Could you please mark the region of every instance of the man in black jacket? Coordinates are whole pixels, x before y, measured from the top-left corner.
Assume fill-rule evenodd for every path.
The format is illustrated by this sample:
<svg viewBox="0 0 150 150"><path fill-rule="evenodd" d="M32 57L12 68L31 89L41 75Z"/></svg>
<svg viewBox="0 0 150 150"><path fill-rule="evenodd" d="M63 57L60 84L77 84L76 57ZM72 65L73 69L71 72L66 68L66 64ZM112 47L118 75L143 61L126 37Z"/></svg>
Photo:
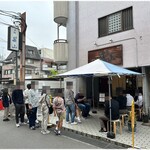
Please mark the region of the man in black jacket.
<svg viewBox="0 0 150 150"><path fill-rule="evenodd" d="M12 100L14 104L15 108L15 112L16 122L16 127L19 127L20 126L19 121L19 117L21 120L21 124L26 124L24 122L25 108L24 99L23 95L23 91L20 86L20 83L17 83L16 88L12 93Z"/></svg>
<svg viewBox="0 0 150 150"><path fill-rule="evenodd" d="M115 120L119 119L119 103L115 100L108 96L108 97L105 98L105 109L104 111L105 115L100 117L99 120L100 118L100 122L101 128L100 132L106 132L108 130L107 127L107 123L110 119L110 102L111 104L111 120Z"/></svg>

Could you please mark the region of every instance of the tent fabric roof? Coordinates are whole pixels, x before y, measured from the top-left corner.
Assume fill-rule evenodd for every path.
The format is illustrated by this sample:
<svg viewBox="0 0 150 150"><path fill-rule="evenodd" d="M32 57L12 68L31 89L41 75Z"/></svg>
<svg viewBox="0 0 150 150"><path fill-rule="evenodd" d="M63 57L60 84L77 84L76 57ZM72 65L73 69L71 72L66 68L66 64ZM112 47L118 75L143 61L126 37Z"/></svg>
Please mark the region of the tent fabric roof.
<svg viewBox="0 0 150 150"><path fill-rule="evenodd" d="M109 63L101 60L99 59L96 60L92 62L77 68L72 70L58 75L59 76L63 77L72 76L100 76L117 75L140 75L141 73L136 72L120 67Z"/></svg>

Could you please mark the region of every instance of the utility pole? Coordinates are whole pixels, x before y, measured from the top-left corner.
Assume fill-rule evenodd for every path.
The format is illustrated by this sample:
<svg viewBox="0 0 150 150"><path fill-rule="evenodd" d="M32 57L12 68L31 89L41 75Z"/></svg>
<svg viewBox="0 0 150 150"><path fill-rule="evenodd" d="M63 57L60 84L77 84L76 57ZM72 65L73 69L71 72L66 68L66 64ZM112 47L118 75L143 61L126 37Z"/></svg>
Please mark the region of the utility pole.
<svg viewBox="0 0 150 150"><path fill-rule="evenodd" d="M24 87L25 79L25 64L26 50L26 45L25 47L26 43L26 26L27 28L26 23L26 13L25 11L22 15L21 13L21 26L22 40L22 50L20 52L20 81Z"/></svg>

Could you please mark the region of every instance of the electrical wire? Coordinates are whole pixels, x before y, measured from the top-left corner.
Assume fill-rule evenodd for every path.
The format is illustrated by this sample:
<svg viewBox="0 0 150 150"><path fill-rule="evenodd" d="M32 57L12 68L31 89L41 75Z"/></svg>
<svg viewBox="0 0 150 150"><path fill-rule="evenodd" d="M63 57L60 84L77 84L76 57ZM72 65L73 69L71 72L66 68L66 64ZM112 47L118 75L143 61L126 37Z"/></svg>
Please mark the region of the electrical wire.
<svg viewBox="0 0 150 150"><path fill-rule="evenodd" d="M26 21L24 19L21 14L22 13L17 13L13 11L6 11L0 10L0 15L2 15L10 17L16 20L20 20L20 22L21 20L20 25L24 27L22 32L24 33L26 31L27 27ZM1 22L1 24L8 25L8 24ZM14 16L14 14L15 14L15 15Z"/></svg>
<svg viewBox="0 0 150 150"><path fill-rule="evenodd" d="M7 42L7 41L0 37L0 42Z"/></svg>
<svg viewBox="0 0 150 150"><path fill-rule="evenodd" d="M38 47L39 50L39 46L32 40L27 36L26 36L36 47Z"/></svg>
<svg viewBox="0 0 150 150"><path fill-rule="evenodd" d="M5 22L0 22L0 24L6 25L7 26L11 26L9 25L13 26L11 24L3 23Z"/></svg>

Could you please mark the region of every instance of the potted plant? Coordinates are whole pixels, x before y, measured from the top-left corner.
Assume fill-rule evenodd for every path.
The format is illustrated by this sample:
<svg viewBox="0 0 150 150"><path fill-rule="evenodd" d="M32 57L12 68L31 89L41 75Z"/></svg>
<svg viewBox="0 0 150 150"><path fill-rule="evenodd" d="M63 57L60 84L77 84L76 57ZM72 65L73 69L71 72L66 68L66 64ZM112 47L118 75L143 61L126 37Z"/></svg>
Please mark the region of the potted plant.
<svg viewBox="0 0 150 150"><path fill-rule="evenodd" d="M132 118L131 111L129 112L128 121L128 131L132 132L132 127L131 122ZM134 112L134 132L136 132L136 114Z"/></svg>

